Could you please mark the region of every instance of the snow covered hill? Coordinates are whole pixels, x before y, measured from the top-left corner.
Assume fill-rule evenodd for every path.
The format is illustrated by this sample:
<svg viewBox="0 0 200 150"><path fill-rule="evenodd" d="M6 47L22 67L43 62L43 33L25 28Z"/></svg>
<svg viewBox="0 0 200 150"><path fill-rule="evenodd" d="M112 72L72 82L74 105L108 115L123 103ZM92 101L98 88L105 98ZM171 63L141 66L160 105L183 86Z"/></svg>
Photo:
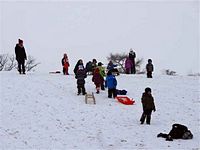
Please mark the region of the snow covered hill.
<svg viewBox="0 0 200 150"><path fill-rule="evenodd" d="M147 79L145 75L123 75L117 76L118 84L118 89L126 89L128 92L128 96L135 99L136 105L127 106L117 102L116 99L107 99L107 91L103 91L99 95L95 94L97 105L85 104L84 100L84 96L77 96L76 80L74 79L74 75L66 76L58 74L49 74L29 73L26 75L19 75L14 72L0 72L0 107L1 116L0 127L0 149L88 149L173 149L196 149L200 148L200 118L199 77L173 76L166 76L162 75L156 76L152 79ZM141 98L143 91L148 86L152 88L152 94L154 97L157 110L152 116L151 125L140 125L139 119L142 113ZM170 142L155 136L161 132L169 132L173 123L180 123L186 125L192 132L195 137L191 140L175 140ZM86 88L87 92L95 92L95 87L91 80L91 75L86 80Z"/></svg>

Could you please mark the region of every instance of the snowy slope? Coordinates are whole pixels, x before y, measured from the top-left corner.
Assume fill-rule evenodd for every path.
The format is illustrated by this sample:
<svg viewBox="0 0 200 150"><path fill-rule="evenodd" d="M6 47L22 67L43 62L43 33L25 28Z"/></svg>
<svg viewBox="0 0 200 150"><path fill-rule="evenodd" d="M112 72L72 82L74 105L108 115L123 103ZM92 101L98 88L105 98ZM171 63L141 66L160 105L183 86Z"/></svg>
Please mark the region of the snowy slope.
<svg viewBox="0 0 200 150"><path fill-rule="evenodd" d="M0 86L1 90L0 97L1 110L0 133L0 149L79 149L169 149L196 149L200 148L200 119L199 114L200 110L199 87L199 77L174 76L156 76L152 79L147 79L145 75L121 75L117 77L119 89L127 89L128 95L136 100L136 104L131 106L126 106L119 103L114 99L108 99L106 90L97 95L95 94L97 105L85 104L84 100L84 96L77 96L76 81L73 75L67 76L51 74L28 73L27 75L19 75L14 72L0 72ZM147 86L152 87L152 93L154 97L157 110L152 116L151 125L140 125L139 119L142 112L141 102L140 101L142 93ZM156 135L161 132L169 132L173 123L180 123L188 126L194 135L194 139L190 140L175 140L172 142L168 142L161 138L157 138ZM87 92L95 92L95 87L91 81L91 75L86 80L86 88Z"/></svg>

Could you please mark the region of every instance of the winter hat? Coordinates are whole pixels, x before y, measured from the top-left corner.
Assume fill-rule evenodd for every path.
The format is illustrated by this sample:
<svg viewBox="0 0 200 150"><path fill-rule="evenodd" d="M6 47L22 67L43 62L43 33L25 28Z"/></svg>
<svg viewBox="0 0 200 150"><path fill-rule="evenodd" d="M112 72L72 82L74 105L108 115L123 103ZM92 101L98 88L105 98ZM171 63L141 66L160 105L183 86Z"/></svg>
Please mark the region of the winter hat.
<svg viewBox="0 0 200 150"><path fill-rule="evenodd" d="M145 89L145 93L151 92L151 88L148 87Z"/></svg>
<svg viewBox="0 0 200 150"><path fill-rule="evenodd" d="M104 64L100 62L99 61L98 66L102 66Z"/></svg>
<svg viewBox="0 0 200 150"><path fill-rule="evenodd" d="M18 43L23 43L23 40L19 39L18 38Z"/></svg>
<svg viewBox="0 0 200 150"><path fill-rule="evenodd" d="M151 63L152 61L152 59L148 59L148 62Z"/></svg>
<svg viewBox="0 0 200 150"><path fill-rule="evenodd" d="M79 65L78 68L78 70L83 70L83 68L84 70L83 65Z"/></svg>

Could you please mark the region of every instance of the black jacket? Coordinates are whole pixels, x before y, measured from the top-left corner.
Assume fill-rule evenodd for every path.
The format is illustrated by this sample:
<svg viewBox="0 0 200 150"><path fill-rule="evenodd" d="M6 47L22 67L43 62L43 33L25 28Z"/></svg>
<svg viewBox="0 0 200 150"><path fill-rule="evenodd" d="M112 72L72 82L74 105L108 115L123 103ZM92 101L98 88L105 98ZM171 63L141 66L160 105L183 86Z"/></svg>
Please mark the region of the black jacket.
<svg viewBox="0 0 200 150"><path fill-rule="evenodd" d="M76 74L78 70L79 65L82 65L84 69L84 66L82 62L81 64L79 60L75 66L74 71L75 75Z"/></svg>
<svg viewBox="0 0 200 150"><path fill-rule="evenodd" d="M146 65L146 68L147 72L153 72L154 70L153 64L149 63Z"/></svg>
<svg viewBox="0 0 200 150"><path fill-rule="evenodd" d="M87 77L86 70L84 69L80 70L77 70L77 74L76 72L75 78L77 79L77 84L80 85L84 85L85 83L85 78Z"/></svg>
<svg viewBox="0 0 200 150"><path fill-rule="evenodd" d="M152 97L153 96L146 93L143 93L142 97L141 101L142 100L143 109L146 110L157 110L155 109L154 98Z"/></svg>
<svg viewBox="0 0 200 150"><path fill-rule="evenodd" d="M25 53L25 48L24 47L20 47L17 43L15 48L16 60L18 61L27 59L26 52Z"/></svg>

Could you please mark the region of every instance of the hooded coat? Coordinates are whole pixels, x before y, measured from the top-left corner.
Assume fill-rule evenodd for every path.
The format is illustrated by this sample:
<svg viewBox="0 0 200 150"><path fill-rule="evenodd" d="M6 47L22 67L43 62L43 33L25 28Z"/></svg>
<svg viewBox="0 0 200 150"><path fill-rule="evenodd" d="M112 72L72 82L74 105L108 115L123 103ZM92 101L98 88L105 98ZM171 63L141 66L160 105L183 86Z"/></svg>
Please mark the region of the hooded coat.
<svg viewBox="0 0 200 150"><path fill-rule="evenodd" d="M145 93L143 93L141 101L142 101L143 109L146 110L155 110L154 98L153 98L151 94Z"/></svg>
<svg viewBox="0 0 200 150"><path fill-rule="evenodd" d="M148 63L146 66L147 73L148 72L153 72L154 68L152 63Z"/></svg>
<svg viewBox="0 0 200 150"><path fill-rule="evenodd" d="M85 83L85 78L87 77L86 70L84 69L78 69L76 73L75 77L77 80L77 84L80 85L84 85Z"/></svg>
<svg viewBox="0 0 200 150"><path fill-rule="evenodd" d="M105 83L105 87L108 87L108 89L116 89L117 83L117 81L114 75L110 74L112 75L107 75Z"/></svg>
<svg viewBox="0 0 200 150"><path fill-rule="evenodd" d="M100 68L96 68L93 75L92 80L96 86L97 86L101 85L104 81L104 80L101 75L99 69Z"/></svg>
<svg viewBox="0 0 200 150"><path fill-rule="evenodd" d="M16 58L17 61L25 61L23 60L27 59L26 52L25 53L25 48L20 46L19 44L16 44L15 50Z"/></svg>

